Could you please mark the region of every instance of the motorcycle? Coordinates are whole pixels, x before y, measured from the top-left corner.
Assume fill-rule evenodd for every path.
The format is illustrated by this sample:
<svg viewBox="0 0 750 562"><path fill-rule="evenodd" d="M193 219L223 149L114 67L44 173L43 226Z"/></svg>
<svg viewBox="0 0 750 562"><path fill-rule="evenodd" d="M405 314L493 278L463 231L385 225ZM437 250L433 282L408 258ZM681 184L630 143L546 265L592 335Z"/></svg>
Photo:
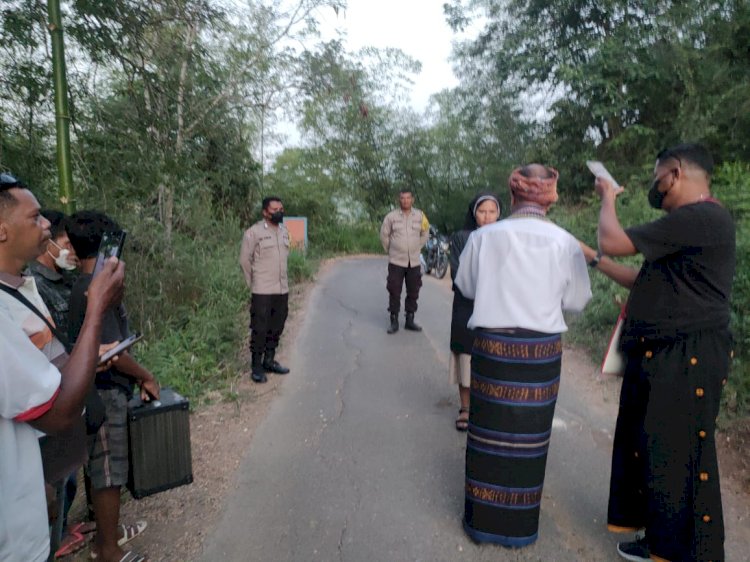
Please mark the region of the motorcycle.
<svg viewBox="0 0 750 562"><path fill-rule="evenodd" d="M437 228L431 225L429 228L429 237L424 247L420 257L422 262L423 269L426 274L432 273L436 278L441 279L445 276L448 268L449 240L446 236L438 232Z"/></svg>

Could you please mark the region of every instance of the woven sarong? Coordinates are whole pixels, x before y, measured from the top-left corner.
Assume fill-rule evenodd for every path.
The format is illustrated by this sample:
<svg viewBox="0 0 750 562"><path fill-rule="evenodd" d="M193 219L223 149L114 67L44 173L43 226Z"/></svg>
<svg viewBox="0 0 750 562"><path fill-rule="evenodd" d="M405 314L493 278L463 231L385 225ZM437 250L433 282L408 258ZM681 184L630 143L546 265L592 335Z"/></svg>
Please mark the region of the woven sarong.
<svg viewBox="0 0 750 562"><path fill-rule="evenodd" d="M560 336L518 330L513 334L490 333L479 329L476 333L472 355L470 418L467 443L464 529L474 541L497 543L510 547L520 547L533 543L538 537L538 524L548 448L560 379L562 348Z"/></svg>

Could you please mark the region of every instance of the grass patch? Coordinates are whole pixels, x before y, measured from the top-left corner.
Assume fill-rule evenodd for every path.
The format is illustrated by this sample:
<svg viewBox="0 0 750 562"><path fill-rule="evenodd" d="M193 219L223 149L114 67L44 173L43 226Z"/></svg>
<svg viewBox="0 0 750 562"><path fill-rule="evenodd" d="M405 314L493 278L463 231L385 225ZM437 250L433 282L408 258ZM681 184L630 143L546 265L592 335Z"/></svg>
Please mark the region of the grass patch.
<svg viewBox="0 0 750 562"><path fill-rule="evenodd" d="M380 224L366 223L342 224L329 224L323 227L319 231L310 233L309 237L313 254L322 257L328 257L333 255L367 253L382 253L383 249L380 242L379 235Z"/></svg>
<svg viewBox="0 0 750 562"><path fill-rule="evenodd" d="M205 236L193 236L180 230L174 234L170 251L163 250L167 247L160 225L147 221L128 225L130 247L124 257L128 268L128 290L126 301L131 318L131 327L145 333L145 341L134 350L137 358L156 375L162 385L171 386L191 398L198 398L208 391L225 389L236 376L239 368L239 351L247 330L247 324L240 321L242 313L247 305L247 293L237 260L242 230L237 222L205 220L201 232L210 233Z"/></svg>
<svg viewBox="0 0 750 562"><path fill-rule="evenodd" d="M298 250L292 250L289 255L288 262L288 277L290 285L303 282L312 278L316 270L318 264L316 260L307 257L305 253Z"/></svg>

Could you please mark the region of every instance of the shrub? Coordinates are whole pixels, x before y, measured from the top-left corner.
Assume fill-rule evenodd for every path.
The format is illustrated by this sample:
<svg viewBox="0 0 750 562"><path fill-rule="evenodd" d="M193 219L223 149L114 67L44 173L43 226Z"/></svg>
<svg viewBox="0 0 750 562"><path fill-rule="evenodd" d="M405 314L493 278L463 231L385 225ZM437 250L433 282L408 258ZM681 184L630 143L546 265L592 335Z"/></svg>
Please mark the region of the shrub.
<svg viewBox="0 0 750 562"><path fill-rule="evenodd" d="M714 195L722 201L732 214L735 220L737 236L737 265L732 294L732 329L735 340L735 357L730 378L724 396L728 409L733 413L741 415L750 412L750 317L746 314L750 303L750 166L743 163L726 163L717 169L712 188Z"/></svg>
<svg viewBox="0 0 750 562"><path fill-rule="evenodd" d="M315 268L312 260L307 258L306 254L298 250L294 249L289 253L288 266L288 276L290 284L296 284L311 279L314 273Z"/></svg>
<svg viewBox="0 0 750 562"><path fill-rule="evenodd" d="M145 333L144 343L135 348L137 358L157 376L161 384L171 386L191 397L198 398L207 390L225 387L236 375L239 365L239 352L247 335L247 322L243 320L247 306L247 293L237 260L242 230L236 220L214 220L210 215L202 217L190 216L190 231L175 230L169 252L162 228L156 221L135 216L126 222L130 234L124 257L128 270L128 289L126 300L131 318L131 327Z"/></svg>
<svg viewBox="0 0 750 562"><path fill-rule="evenodd" d="M363 253L383 253L379 238L379 225L366 222L360 223L349 223L339 224L331 223L317 231L311 232L309 236L311 246L315 254L323 256L328 255Z"/></svg>

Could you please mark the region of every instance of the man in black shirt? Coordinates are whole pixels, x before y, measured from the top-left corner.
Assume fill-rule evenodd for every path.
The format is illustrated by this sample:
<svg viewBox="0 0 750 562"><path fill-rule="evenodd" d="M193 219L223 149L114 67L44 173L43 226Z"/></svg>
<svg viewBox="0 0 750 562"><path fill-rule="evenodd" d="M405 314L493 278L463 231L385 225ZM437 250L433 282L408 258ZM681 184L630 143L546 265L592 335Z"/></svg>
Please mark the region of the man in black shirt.
<svg viewBox="0 0 750 562"><path fill-rule="evenodd" d="M95 386L105 406L106 419L93 440L86 471L91 483L92 499L97 530L91 553L104 562L124 560L127 553L120 547L145 529L147 523L143 520L131 525L119 525L120 488L128 483L128 468L127 402L132 396L134 384L139 384L142 399L159 398L159 386L152 373L138 363L130 353L122 352L115 367L96 373ZM81 273L72 288L69 322L70 339L75 342L85 317L88 290L91 283L99 246L104 232L117 232L121 228L111 219L98 211L81 211L71 215L68 227L69 238L81 262ZM108 344L121 341L130 335L126 312L123 305L109 310L102 320L101 343ZM134 552L128 560L142 560Z"/></svg>
<svg viewBox="0 0 750 562"><path fill-rule="evenodd" d="M714 167L710 154L701 145L685 144L662 151L657 157L649 199L651 206L667 211L664 217L652 222L623 230L616 216L615 197L623 191L602 178L596 179L596 190L602 201L599 223L599 252L584 247L584 252L591 265L631 290L620 345L626 359L613 451L608 520L610 531L621 532L645 529L645 538L617 545L621 556L629 560L724 560L724 529L714 435L722 387L726 382L732 350L729 328L731 286L735 268L735 230L729 213L710 193L710 176ZM645 260L639 272L601 257L602 253L612 256L643 255Z"/></svg>

